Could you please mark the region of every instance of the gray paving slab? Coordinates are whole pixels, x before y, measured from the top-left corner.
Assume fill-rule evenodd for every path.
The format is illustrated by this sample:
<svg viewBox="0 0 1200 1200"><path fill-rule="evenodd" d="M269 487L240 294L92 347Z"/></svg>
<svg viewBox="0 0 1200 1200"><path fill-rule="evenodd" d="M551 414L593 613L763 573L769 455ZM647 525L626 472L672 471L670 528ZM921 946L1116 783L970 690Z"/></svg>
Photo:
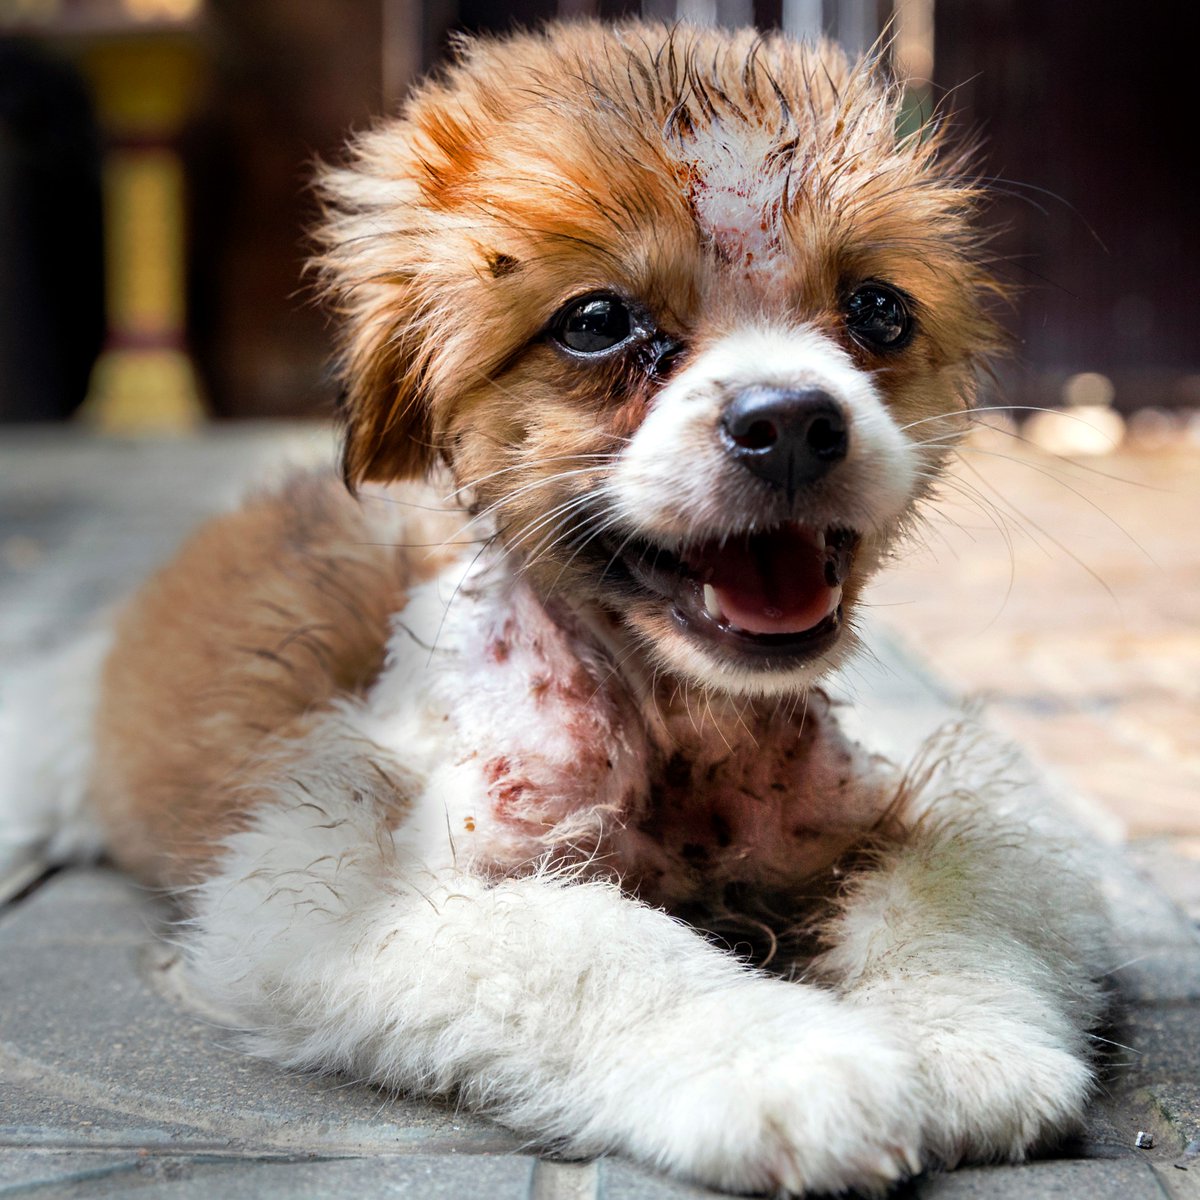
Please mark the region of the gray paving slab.
<svg viewBox="0 0 1200 1200"><path fill-rule="evenodd" d="M1110 1087L1131 1096L1138 1090L1164 1084L1190 1084L1200 1080L1200 1005L1193 1004L1167 1005L1131 1005L1126 1007L1112 1035L1126 1047L1117 1057L1110 1074Z"/></svg>
<svg viewBox="0 0 1200 1200"><path fill-rule="evenodd" d="M609 1159L599 1162L597 1200L700 1200L717 1196L721 1193L681 1181L665 1179L627 1162L615 1159Z"/></svg>
<svg viewBox="0 0 1200 1200"><path fill-rule="evenodd" d="M113 871L76 869L58 874L0 920L0 1088L0 1144L103 1144L269 1152L378 1153L418 1150L504 1151L515 1148L515 1138L492 1124L439 1105L387 1097L374 1088L296 1075L240 1053L225 1029L179 1003L177 993L159 979L173 958L157 940L169 912Z"/></svg>
<svg viewBox="0 0 1200 1200"><path fill-rule="evenodd" d="M1196 858L1194 846L1191 856L1183 855L1173 840L1149 839L1130 846L1130 856L1144 878L1152 882L1155 889L1169 896L1195 928L1200 930L1200 861Z"/></svg>
<svg viewBox="0 0 1200 1200"><path fill-rule="evenodd" d="M1141 1004L1189 1003L1200 1002L1200 944L1146 948L1126 943L1124 950L1131 954L1113 974L1113 980L1126 1001Z"/></svg>
<svg viewBox="0 0 1200 1200"><path fill-rule="evenodd" d="M1194 947L1200 944L1200 930L1183 909L1158 887L1154 875L1147 871L1136 853L1113 854L1109 869L1101 883L1110 906L1119 938L1130 950L1131 957L1136 957L1140 952L1167 947Z"/></svg>
<svg viewBox="0 0 1200 1200"><path fill-rule="evenodd" d="M536 1164L532 1182L530 1200L596 1200L601 1163L597 1162L576 1162L542 1159Z"/></svg>
<svg viewBox="0 0 1200 1200"><path fill-rule="evenodd" d="M535 1161L529 1156L388 1155L367 1158L303 1161L226 1159L200 1156L106 1155L53 1155L42 1157L28 1151L8 1162L1 1154L0 1197L37 1197L41 1200L117 1200L128 1195L147 1200L291 1200L307 1197L362 1196L416 1200L529 1200Z"/></svg>
<svg viewBox="0 0 1200 1200"><path fill-rule="evenodd" d="M1017 1166L985 1168L967 1168L921 1181L916 1188L916 1195L923 1200L1079 1200L1167 1200L1168 1194L1149 1160L1132 1159L1120 1161L1063 1161L1034 1163Z"/></svg>
<svg viewBox="0 0 1200 1200"><path fill-rule="evenodd" d="M169 557L181 538L205 517L234 504L248 489L281 478L295 465L331 460L336 435L324 425L252 425L215 427L203 437L182 439L124 439L91 437L79 431L5 428L0 435L0 659L20 657L50 645L98 611L120 600L140 578Z"/></svg>
<svg viewBox="0 0 1200 1200"><path fill-rule="evenodd" d="M1086 1121L1086 1128L1081 1135L1066 1142L1059 1150L1057 1157L1076 1159L1124 1159L1135 1157L1136 1135L1147 1123L1143 1117L1130 1111L1128 1104L1117 1101L1115 1096L1103 1093L1091 1104Z"/></svg>
<svg viewBox="0 0 1200 1200"><path fill-rule="evenodd" d="M40 861L18 863L8 869L0 868L0 910L34 885L45 872L45 867Z"/></svg>
<svg viewBox="0 0 1200 1200"><path fill-rule="evenodd" d="M140 1155L135 1150L113 1151L44 1150L29 1148L0 1148L0 1197L36 1194L54 1186L69 1186L79 1183L103 1181L109 1176L127 1174L137 1169Z"/></svg>
<svg viewBox="0 0 1200 1200"><path fill-rule="evenodd" d="M1153 1085L1147 1089L1147 1096L1154 1113L1178 1143L1178 1150L1200 1152L1200 1077L1194 1076L1188 1081ZM1200 1161L1196 1168L1200 1175Z"/></svg>

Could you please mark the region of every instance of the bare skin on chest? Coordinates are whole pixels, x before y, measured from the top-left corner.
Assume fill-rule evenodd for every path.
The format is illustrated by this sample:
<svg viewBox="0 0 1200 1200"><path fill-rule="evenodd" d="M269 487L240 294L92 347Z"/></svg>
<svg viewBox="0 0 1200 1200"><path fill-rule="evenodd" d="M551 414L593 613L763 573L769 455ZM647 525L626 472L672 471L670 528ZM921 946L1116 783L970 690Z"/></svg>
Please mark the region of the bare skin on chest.
<svg viewBox="0 0 1200 1200"><path fill-rule="evenodd" d="M613 657L572 614L550 613L531 597L507 597L503 622L464 621L462 629L484 629L482 639L468 638L456 657L472 705L453 708L461 764L473 764L483 793L453 824L456 842L484 871L518 874L536 860L579 861L620 878L625 888L654 904L672 907L718 899L731 884L766 891L787 890L825 869L880 822L894 793L895 779L884 763L844 735L837 723L837 706L817 689L798 701L747 703L685 690L661 677L642 690L618 670ZM466 605L487 604L485 596L467 597Z"/></svg>

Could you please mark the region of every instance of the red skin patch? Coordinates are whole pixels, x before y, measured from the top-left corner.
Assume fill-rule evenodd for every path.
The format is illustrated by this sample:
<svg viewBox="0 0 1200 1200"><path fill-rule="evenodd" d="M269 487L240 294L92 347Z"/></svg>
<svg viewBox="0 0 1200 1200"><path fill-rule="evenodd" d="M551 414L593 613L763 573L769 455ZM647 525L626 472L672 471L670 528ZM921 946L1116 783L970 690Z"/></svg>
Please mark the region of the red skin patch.
<svg viewBox="0 0 1200 1200"><path fill-rule="evenodd" d="M540 860L585 862L598 872L618 875L624 886L651 902L671 907L718 899L729 884L771 890L788 888L829 866L876 825L890 802L895 780L872 757L841 734L831 704L817 691L794 714L772 710L758 715L741 705L694 700L690 709L670 685L637 701L592 632L564 613L550 613L522 586L503 593L505 655L487 654L499 624L482 606L461 649L462 675L440 677L452 702L465 761L477 758L487 802L463 810L479 828L471 849L480 870L505 874L520 873Z"/></svg>
<svg viewBox="0 0 1200 1200"><path fill-rule="evenodd" d="M508 774L510 766L507 756L499 756L488 760L484 767L484 776L490 785L494 785Z"/></svg>
<svg viewBox="0 0 1200 1200"><path fill-rule="evenodd" d="M484 766L483 773L489 787L493 813L500 821L526 822L536 806L536 801L531 805L527 799L535 786L527 779L513 776L510 760L507 756L498 756L487 761Z"/></svg>

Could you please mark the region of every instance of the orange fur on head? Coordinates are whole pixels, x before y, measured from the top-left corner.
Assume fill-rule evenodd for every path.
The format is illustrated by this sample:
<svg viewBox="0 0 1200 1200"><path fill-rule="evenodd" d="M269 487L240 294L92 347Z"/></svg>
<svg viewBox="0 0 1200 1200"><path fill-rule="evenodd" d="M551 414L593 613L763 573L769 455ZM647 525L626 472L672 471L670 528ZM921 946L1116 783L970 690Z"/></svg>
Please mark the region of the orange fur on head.
<svg viewBox="0 0 1200 1200"><path fill-rule="evenodd" d="M902 286L914 299L922 321L921 346L883 383L904 419L969 404L977 368L997 340L980 302L997 287L978 263L978 244L968 222L979 196L936 129L899 140L894 132L900 96L873 65L852 66L834 45L803 46L779 35L640 25L616 30L584 22L499 41L462 41L456 63L414 92L399 120L386 121L356 140L347 164L324 173L320 271L343 322L343 371L347 387L344 472L350 484L415 476L444 456L464 483L500 466L515 468L511 484L536 477L538 458L606 451L637 422L648 398L643 383L619 377L581 379L548 354L540 335L563 300L594 287L620 286L644 301L689 352L750 311L840 329L838 310L846 280L878 276ZM732 138L758 155L752 169L779 192L772 216L783 262L766 271L751 250L698 227L693 159ZM517 529L535 514L515 512L508 515Z"/></svg>

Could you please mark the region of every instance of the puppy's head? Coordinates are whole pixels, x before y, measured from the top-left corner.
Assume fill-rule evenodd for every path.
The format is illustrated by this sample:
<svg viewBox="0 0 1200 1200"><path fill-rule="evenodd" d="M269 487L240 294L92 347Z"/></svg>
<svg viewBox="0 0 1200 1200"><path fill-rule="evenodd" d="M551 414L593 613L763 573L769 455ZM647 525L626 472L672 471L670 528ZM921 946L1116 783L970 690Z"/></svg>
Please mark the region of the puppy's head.
<svg viewBox="0 0 1200 1200"><path fill-rule="evenodd" d="M612 30L588 23L462 46L458 63L414 94L402 116L357 139L346 166L325 173L322 271L343 319L347 402L346 477L351 484L416 477L442 459L536 586L601 608L641 639L656 665L710 687L753 695L795 690L838 659L862 585L927 493L973 395L975 376L995 337L982 303L995 286L979 266L969 220L976 198L930 137L896 137L897 96L870 67L852 67L833 45L802 46L783 37L639 25Z"/></svg>

